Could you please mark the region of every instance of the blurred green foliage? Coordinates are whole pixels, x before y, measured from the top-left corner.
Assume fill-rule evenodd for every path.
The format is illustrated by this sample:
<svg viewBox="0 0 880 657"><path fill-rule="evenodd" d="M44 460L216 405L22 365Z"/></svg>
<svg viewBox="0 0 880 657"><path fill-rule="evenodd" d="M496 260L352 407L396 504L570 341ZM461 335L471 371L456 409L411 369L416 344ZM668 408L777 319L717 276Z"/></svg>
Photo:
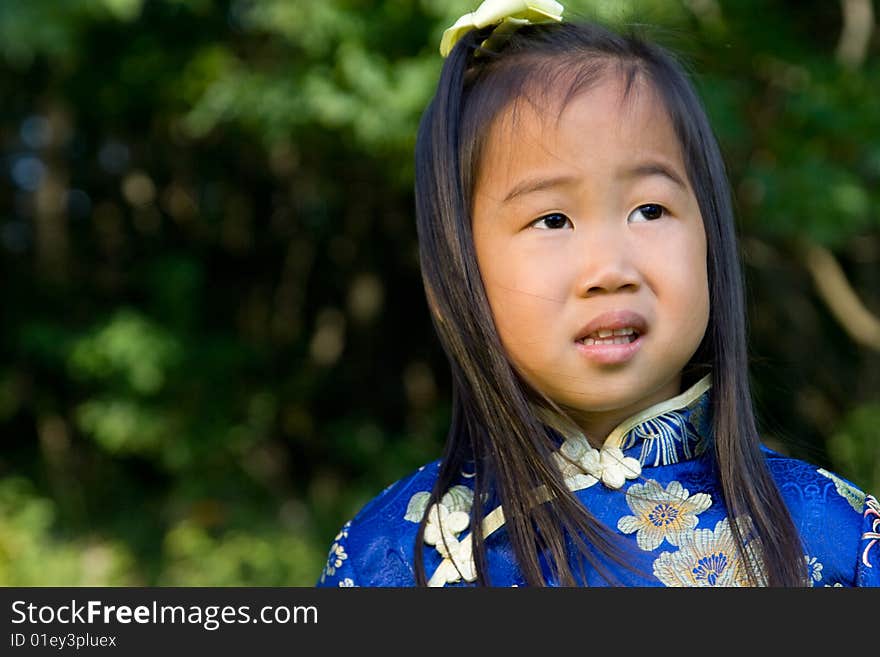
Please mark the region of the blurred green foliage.
<svg viewBox="0 0 880 657"><path fill-rule="evenodd" d="M0 366L0 585L312 585L339 526L386 485L439 454L449 420L449 375L425 306L418 267L412 196L412 153L418 119L433 90L442 63L436 48L443 29L477 4L469 0L33 0L0 3L1 164L0 235L5 303ZM877 351L854 342L817 296L797 246L806 240L832 250L864 305L880 315L880 61L875 33L855 60L840 54L844 30L840 3L822 1L568 0L566 13L619 26L637 23L683 58L705 100L728 161L742 234L748 286L755 393L765 438L773 447L831 469L872 491L880 491L880 361Z"/></svg>

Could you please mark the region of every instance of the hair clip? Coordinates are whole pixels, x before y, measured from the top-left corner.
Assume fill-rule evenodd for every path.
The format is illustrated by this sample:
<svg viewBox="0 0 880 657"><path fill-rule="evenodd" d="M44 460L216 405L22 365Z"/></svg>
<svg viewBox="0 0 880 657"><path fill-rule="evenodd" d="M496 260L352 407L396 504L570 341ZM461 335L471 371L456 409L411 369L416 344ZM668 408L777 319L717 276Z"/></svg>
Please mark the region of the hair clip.
<svg viewBox="0 0 880 657"><path fill-rule="evenodd" d="M491 35L480 46L485 49L492 41L506 36L525 25L562 21L563 5L553 0L485 0L475 11L464 15L445 31L441 39L440 54L445 58L461 37L471 30L496 25Z"/></svg>

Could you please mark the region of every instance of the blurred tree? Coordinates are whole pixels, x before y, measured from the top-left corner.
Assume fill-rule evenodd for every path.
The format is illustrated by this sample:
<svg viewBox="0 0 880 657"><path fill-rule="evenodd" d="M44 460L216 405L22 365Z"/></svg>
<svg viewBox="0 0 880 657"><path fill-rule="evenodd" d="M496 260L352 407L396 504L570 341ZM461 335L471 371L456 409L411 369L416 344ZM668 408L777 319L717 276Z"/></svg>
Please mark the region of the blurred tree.
<svg viewBox="0 0 880 657"><path fill-rule="evenodd" d="M416 126L443 64L436 49L442 30L477 3L467 0L34 0L0 4L0 77L5 101L0 117L3 181L0 191L0 237L6 310L0 334L0 415L6 445L0 457L0 584L310 585L316 580L337 527L385 485L438 455L449 420L447 364L428 319L418 267L412 199L412 155ZM880 172L880 68L871 2L663 0L568 0L566 13L619 26L638 23L683 57L703 95L728 158L747 264L756 396L768 443L838 472L863 487L880 491L877 425L880 218L877 213Z"/></svg>

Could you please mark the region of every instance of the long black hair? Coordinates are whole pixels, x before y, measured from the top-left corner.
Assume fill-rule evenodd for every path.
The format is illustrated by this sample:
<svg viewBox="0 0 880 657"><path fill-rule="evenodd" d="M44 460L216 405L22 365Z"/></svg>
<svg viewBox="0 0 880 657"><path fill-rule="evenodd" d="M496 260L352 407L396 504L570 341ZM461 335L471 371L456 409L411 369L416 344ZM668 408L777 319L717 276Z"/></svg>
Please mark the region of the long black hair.
<svg viewBox="0 0 880 657"><path fill-rule="evenodd" d="M452 420L430 504L437 503L465 467L476 470L471 528L478 583L489 585L481 526L485 499L497 500L504 509L508 535L524 578L529 585L547 585L541 562L550 570L551 580L564 586L581 583L586 563L613 585L608 561L632 566L617 534L598 521L568 489L550 455L554 446L552 431L533 413L536 402L557 413L559 408L528 384L506 356L496 329L476 258L471 223L475 181L484 142L496 117L530 89L560 94L564 104L605 75L622 74L629 89L638 77L655 87L672 122L703 220L706 234L710 313L706 334L683 374L683 382L709 370L713 373L712 408L715 463L734 538L752 584L803 586L805 581L804 555L798 533L762 457L749 386L744 290L727 175L720 150L701 103L681 65L665 49L633 34L621 35L595 24L569 22L523 27L492 53L480 47L490 30L472 30L457 43L444 64L435 95L422 117L417 139L415 192L421 271L432 320L450 364L452 376ZM426 584L423 557L424 518L415 545L417 583ZM540 486L549 493L550 504L535 504L534 490Z"/></svg>

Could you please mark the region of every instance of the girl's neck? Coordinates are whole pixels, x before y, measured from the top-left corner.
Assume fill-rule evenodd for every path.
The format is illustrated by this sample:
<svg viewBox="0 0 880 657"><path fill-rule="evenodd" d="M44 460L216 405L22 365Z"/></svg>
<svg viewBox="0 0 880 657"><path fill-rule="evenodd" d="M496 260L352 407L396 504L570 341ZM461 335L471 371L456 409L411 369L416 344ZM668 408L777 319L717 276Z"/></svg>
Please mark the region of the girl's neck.
<svg viewBox="0 0 880 657"><path fill-rule="evenodd" d="M573 408L565 409L587 438L591 445L597 448L601 448L610 433L628 418L652 406L676 396L681 393L682 376L680 372L650 395L639 400L627 406L603 411L584 411Z"/></svg>

